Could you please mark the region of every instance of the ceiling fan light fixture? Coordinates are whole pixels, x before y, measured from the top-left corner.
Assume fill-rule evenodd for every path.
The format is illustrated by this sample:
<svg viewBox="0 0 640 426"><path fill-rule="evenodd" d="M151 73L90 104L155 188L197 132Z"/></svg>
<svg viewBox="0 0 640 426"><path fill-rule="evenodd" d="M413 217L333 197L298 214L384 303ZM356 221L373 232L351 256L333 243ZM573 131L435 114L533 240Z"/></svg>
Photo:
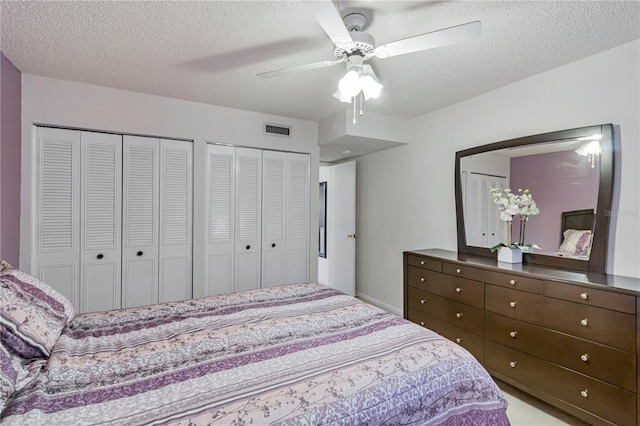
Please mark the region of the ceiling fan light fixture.
<svg viewBox="0 0 640 426"><path fill-rule="evenodd" d="M354 69L350 69L345 75L338 83L338 89L343 96L348 97L352 97L357 95L361 90L360 73Z"/></svg>
<svg viewBox="0 0 640 426"><path fill-rule="evenodd" d="M365 65L363 68L362 75L360 81L361 89L365 97L365 100L369 100L371 98L376 98L380 96L381 90L384 86L379 83L373 70L370 65Z"/></svg>
<svg viewBox="0 0 640 426"><path fill-rule="evenodd" d="M351 103L351 101L352 97L345 96L344 93L343 95L339 89L332 95L341 102L346 103Z"/></svg>

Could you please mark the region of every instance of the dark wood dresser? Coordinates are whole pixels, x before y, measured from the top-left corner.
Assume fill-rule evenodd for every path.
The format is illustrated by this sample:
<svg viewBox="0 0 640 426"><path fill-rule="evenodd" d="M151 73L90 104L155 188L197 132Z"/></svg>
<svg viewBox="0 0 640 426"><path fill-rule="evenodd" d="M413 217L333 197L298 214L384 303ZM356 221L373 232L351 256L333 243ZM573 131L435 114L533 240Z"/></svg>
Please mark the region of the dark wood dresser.
<svg viewBox="0 0 640 426"><path fill-rule="evenodd" d="M640 279L602 274L585 273L527 264L504 264L490 258L434 249L404 252L404 317L422 325L461 345L477 358L493 376L522 390L591 424L640 425L640 400L637 396L640 384Z"/></svg>

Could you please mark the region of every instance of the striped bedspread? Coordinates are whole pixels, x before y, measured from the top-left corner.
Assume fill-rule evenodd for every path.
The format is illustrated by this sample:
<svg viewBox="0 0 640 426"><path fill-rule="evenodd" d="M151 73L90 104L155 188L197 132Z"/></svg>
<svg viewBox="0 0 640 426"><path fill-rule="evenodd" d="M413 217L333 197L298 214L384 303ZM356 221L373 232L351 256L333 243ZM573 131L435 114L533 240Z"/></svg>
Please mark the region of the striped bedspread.
<svg viewBox="0 0 640 426"><path fill-rule="evenodd" d="M78 315L66 328L37 378L11 400L2 414L2 425L78 425L97 424L252 425L391 424L507 425L505 399L487 372L465 350L434 333L320 284L301 284L144 307Z"/></svg>

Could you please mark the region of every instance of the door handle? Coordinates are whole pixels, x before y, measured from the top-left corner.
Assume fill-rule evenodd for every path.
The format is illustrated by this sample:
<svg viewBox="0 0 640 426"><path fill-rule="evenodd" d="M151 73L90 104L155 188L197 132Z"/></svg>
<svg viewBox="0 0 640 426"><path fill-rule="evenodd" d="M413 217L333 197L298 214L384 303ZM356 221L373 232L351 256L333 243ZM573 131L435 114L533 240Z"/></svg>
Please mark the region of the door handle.
<svg viewBox="0 0 640 426"><path fill-rule="evenodd" d="M351 234L347 234L346 237L349 238L356 239L357 237L358 236L354 233L349 233Z"/></svg>

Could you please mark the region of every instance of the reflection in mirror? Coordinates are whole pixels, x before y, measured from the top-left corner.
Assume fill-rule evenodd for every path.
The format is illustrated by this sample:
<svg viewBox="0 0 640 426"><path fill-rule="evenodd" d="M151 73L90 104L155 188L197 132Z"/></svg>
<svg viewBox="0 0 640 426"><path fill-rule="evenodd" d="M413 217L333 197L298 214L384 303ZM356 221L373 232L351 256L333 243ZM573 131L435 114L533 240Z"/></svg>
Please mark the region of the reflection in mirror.
<svg viewBox="0 0 640 426"><path fill-rule="evenodd" d="M466 238L468 245L489 248L507 241L507 222L501 221L497 205L493 201L488 188L509 188L515 192L519 189L528 189L536 202L541 213L530 217L526 224L525 243L534 243L541 247L537 252L548 255L571 256L588 260L593 224L593 213L597 206L599 175L599 149L592 154L583 155L584 149L594 143L599 148L599 140L589 141L561 141L504 149L467 156L461 159L461 167ZM566 214L577 211L587 211L592 222L576 224L579 229L591 231L579 234L583 242L567 240L564 233L570 238L578 235L569 231ZM512 226L516 231L519 227L519 216L515 216ZM578 215L572 214L571 218L576 222ZM518 235L512 231L514 238Z"/></svg>
<svg viewBox="0 0 640 426"><path fill-rule="evenodd" d="M604 272L606 264L607 238L613 186L613 125L606 124L524 137L472 148L456 153L456 206L458 226L458 252L495 257L488 249L500 243L507 243L507 226L500 218L498 207L493 201L488 188L510 188L513 192L528 188L540 211L539 215L531 216L527 222L524 243L534 243L542 247L525 255L524 262L595 272ZM519 226L518 215L512 225L512 242L517 240Z"/></svg>

